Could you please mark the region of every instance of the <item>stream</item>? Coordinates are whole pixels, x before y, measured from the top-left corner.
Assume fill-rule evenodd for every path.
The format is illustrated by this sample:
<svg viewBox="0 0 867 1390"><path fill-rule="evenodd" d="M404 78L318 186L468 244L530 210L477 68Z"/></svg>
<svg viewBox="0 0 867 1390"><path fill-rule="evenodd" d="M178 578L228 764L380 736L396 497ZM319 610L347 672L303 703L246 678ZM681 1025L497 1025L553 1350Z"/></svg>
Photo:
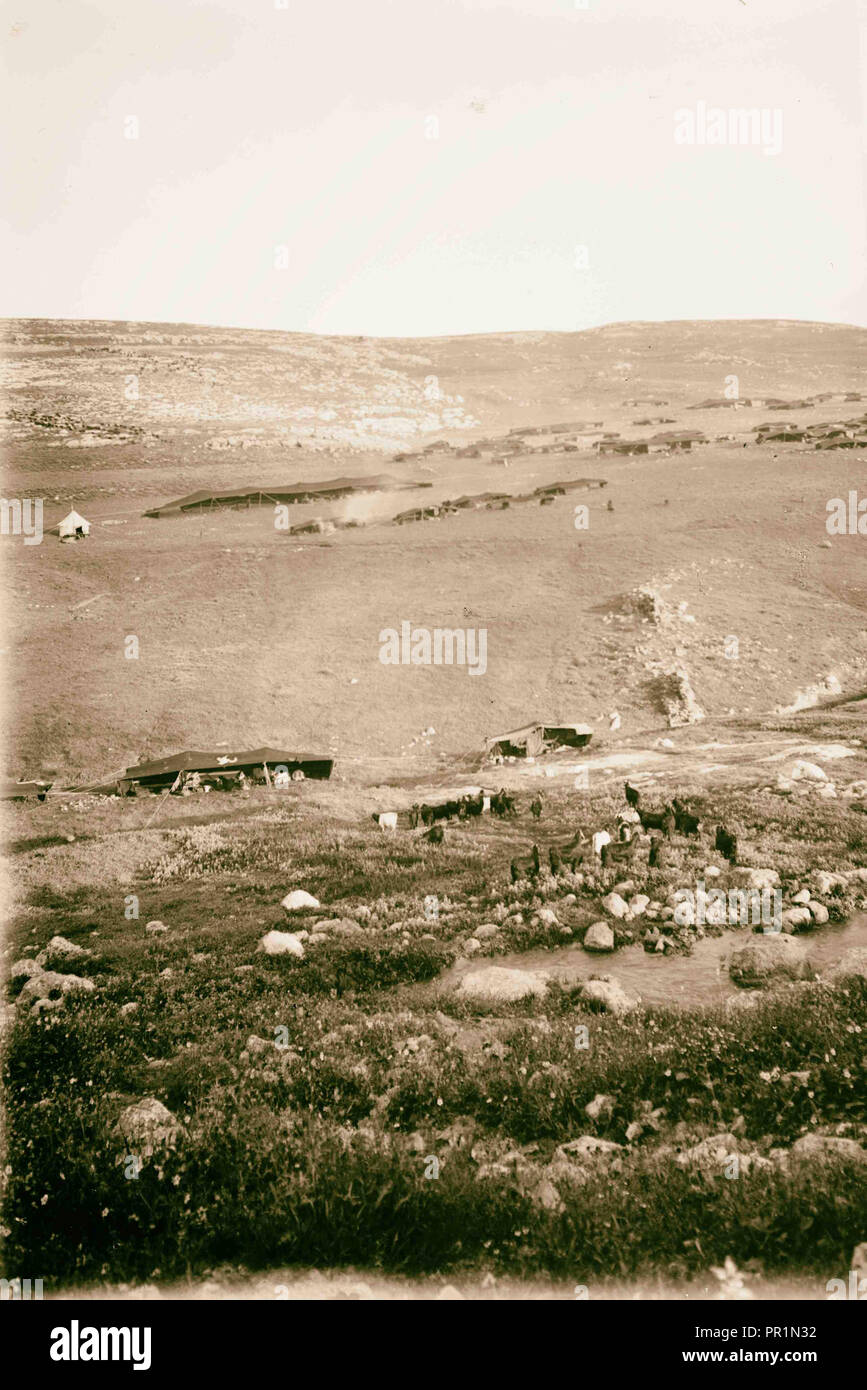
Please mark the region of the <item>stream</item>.
<svg viewBox="0 0 867 1390"><path fill-rule="evenodd" d="M731 953L751 939L751 927L724 930L720 937L706 936L695 943L692 955L646 953L640 944L630 945L609 953L587 953L579 943L474 959L454 966L445 977L449 981L492 965L525 971L543 971L564 983L608 972L628 990L639 994L644 1004L695 1006L711 1004L741 992L727 974ZM807 955L817 974L836 962L852 947L867 946L867 912L861 912L844 924L828 924L802 937Z"/></svg>

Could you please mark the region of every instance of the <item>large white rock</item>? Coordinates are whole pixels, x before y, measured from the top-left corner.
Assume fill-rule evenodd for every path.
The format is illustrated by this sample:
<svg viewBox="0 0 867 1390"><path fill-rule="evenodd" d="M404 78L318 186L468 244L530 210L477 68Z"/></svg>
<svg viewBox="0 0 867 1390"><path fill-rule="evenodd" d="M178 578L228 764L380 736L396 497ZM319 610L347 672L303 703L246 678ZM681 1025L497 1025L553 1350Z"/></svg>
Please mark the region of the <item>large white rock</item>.
<svg viewBox="0 0 867 1390"><path fill-rule="evenodd" d="M478 969L463 975L456 992L459 996L481 1002L512 1002L531 996L541 997L546 992L548 980L546 975L494 966Z"/></svg>
<svg viewBox="0 0 867 1390"><path fill-rule="evenodd" d="M609 924L603 921L599 921L589 926L585 935L583 942L584 949L593 952L603 952L612 951L615 946L615 939L613 930Z"/></svg>
<svg viewBox="0 0 867 1390"><path fill-rule="evenodd" d="M601 899L601 906L611 915L619 919L626 917L629 911L628 903L623 899L619 893L611 892Z"/></svg>
<svg viewBox="0 0 867 1390"><path fill-rule="evenodd" d="M827 775L818 765L802 760L797 760L793 765L789 773L792 780L806 780L818 782L824 782L828 780Z"/></svg>
<svg viewBox="0 0 867 1390"><path fill-rule="evenodd" d="M290 954L300 959L304 957L304 945L294 934L273 930L262 936L257 949L269 955L275 955Z"/></svg>
<svg viewBox="0 0 867 1390"><path fill-rule="evenodd" d="M812 971L799 940L790 934L780 932L754 936L749 943L734 951L730 960L729 971L731 977L736 983L748 986L761 986L776 979L800 980L812 978Z"/></svg>
<svg viewBox="0 0 867 1390"><path fill-rule="evenodd" d="M808 903L808 907L814 922L819 925L823 925L829 922L829 910L821 903L812 900Z"/></svg>
<svg viewBox="0 0 867 1390"><path fill-rule="evenodd" d="M805 906L797 906L786 909L782 914L782 922L786 928L812 925L813 918L809 908Z"/></svg>
<svg viewBox="0 0 867 1390"><path fill-rule="evenodd" d="M280 906L287 912L293 912L308 908L317 908L321 905L316 898L304 890L296 889L288 893L281 902Z"/></svg>

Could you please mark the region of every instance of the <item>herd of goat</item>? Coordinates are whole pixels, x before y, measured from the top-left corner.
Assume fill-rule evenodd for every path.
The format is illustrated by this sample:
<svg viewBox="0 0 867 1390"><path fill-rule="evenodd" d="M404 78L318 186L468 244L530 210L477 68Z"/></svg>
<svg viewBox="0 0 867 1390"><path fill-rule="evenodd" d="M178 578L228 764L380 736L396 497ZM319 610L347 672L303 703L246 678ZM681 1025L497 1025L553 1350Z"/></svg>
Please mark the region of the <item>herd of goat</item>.
<svg viewBox="0 0 867 1390"><path fill-rule="evenodd" d="M677 836L700 837L702 821L676 797L656 811L641 805L641 792L627 781L624 786L626 807L620 814L617 840L604 830L589 836L580 831L566 844L550 846L547 852L548 867L555 876L565 865L574 872L583 866L601 862L602 868L629 864L635 859L640 841L638 830L650 832L648 867L666 868L666 844ZM420 824L426 828L426 838L433 843L442 843L444 838L443 821L481 816L484 810L501 817L517 816L516 798L503 788L489 795L482 791L435 805L414 804L409 813L409 827L415 829ZM542 868L542 857L538 846L534 844L529 859L511 861L511 881L538 875ZM714 846L733 866L738 862L738 836L722 825L717 825ZM397 829L397 812L374 815L374 820L384 829ZM542 798L537 792L529 808L534 819L539 820L544 812Z"/></svg>

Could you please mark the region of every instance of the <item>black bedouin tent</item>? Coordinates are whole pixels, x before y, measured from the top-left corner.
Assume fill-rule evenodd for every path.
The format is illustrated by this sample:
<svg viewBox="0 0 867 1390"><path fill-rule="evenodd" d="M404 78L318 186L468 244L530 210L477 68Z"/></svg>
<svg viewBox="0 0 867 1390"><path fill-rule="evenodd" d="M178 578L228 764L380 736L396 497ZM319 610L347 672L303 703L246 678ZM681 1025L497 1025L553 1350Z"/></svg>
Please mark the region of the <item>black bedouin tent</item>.
<svg viewBox="0 0 867 1390"><path fill-rule="evenodd" d="M387 473L355 477L346 476L320 482L277 483L272 486L264 485L223 489L201 489L145 512L146 517L161 517L214 507L232 507L275 504L296 504L308 501L338 499L355 493L386 492L432 487L430 482L399 479Z"/></svg>
<svg viewBox="0 0 867 1390"><path fill-rule="evenodd" d="M127 768L123 780L146 787L172 786L180 773L195 772L205 775L217 775L243 771L246 775L267 766L271 773L277 768L286 768L289 774L301 770L306 778L325 780L330 777L334 759L322 755L265 747L252 750L236 751L221 749L202 751L183 751L165 758Z"/></svg>

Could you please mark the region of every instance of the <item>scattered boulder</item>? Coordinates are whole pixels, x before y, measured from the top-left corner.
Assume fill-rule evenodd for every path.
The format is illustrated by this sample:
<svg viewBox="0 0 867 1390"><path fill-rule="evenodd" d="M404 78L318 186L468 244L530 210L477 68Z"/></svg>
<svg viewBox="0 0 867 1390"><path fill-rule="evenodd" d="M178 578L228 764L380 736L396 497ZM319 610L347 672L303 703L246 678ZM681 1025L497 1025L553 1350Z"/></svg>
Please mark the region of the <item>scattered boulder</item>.
<svg viewBox="0 0 867 1390"><path fill-rule="evenodd" d="M614 950L615 944L615 939L613 930L607 922L599 921L589 925L583 941L584 950L595 952L605 952Z"/></svg>
<svg viewBox="0 0 867 1390"><path fill-rule="evenodd" d="M287 912L293 912L309 908L317 908L321 905L316 898L304 890L297 889L289 892L281 901L280 906Z"/></svg>
<svg viewBox="0 0 867 1390"><path fill-rule="evenodd" d="M92 952L72 942L61 936L54 936L36 956L36 963L44 968L48 962L59 965L64 965L83 960L91 956Z"/></svg>
<svg viewBox="0 0 867 1390"><path fill-rule="evenodd" d="M168 927L161 920L153 920L145 924L145 931L150 934L154 935L164 933L168 931Z"/></svg>
<svg viewBox="0 0 867 1390"><path fill-rule="evenodd" d="M481 940L488 939L498 934L500 927L496 924L491 923L489 924L483 924L476 928L474 935L476 939Z"/></svg>
<svg viewBox="0 0 867 1390"><path fill-rule="evenodd" d="M627 902L617 892L611 892L601 899L601 906L615 918L621 919L627 916L629 909Z"/></svg>
<svg viewBox="0 0 867 1390"><path fill-rule="evenodd" d="M147 1097L141 1101L125 1108L118 1118L118 1129L124 1139L136 1153L149 1156L157 1146L170 1146L174 1144L181 1130L181 1126L173 1114L155 1097Z"/></svg>
<svg viewBox="0 0 867 1390"><path fill-rule="evenodd" d="M828 781L827 774L818 765L802 760L796 760L788 774L792 781L805 780L819 782L824 782Z"/></svg>
<svg viewBox="0 0 867 1390"><path fill-rule="evenodd" d="M335 935L350 936L363 934L364 929L358 922L351 918L338 918L336 919L324 919L314 924L314 930L316 934L321 935L330 933ZM398 923L393 925L400 931L402 925ZM392 926L386 929L392 931Z"/></svg>
<svg viewBox="0 0 867 1390"><path fill-rule="evenodd" d="M779 873L773 868L732 868L731 873L732 881L739 886L757 889L771 888L779 885Z"/></svg>
<svg viewBox="0 0 867 1390"><path fill-rule="evenodd" d="M502 1003L512 1002L532 996L541 997L547 989L547 977L540 974L494 966L464 974L456 992L460 997L479 1002Z"/></svg>
<svg viewBox="0 0 867 1390"><path fill-rule="evenodd" d="M813 876L814 881L816 885L816 890L821 896L825 896L836 886L845 885L846 879L844 875L825 871L816 871Z"/></svg>
<svg viewBox="0 0 867 1390"><path fill-rule="evenodd" d="M585 1106L585 1114L594 1122L605 1122L611 1119L616 1102L616 1096L597 1092L592 1101Z"/></svg>
<svg viewBox="0 0 867 1390"><path fill-rule="evenodd" d="M697 1166L704 1172L715 1173L726 1164L738 1150L738 1141L731 1132L724 1132L705 1139L678 1154L674 1162L680 1167Z"/></svg>
<svg viewBox="0 0 867 1390"><path fill-rule="evenodd" d="M9 973L11 981L22 977L28 979L42 972L42 966L35 960L29 958L25 958L15 962L11 967Z"/></svg>
<svg viewBox="0 0 867 1390"><path fill-rule="evenodd" d="M618 1015L624 1015L640 1007L640 997L628 993L617 980L609 976L600 976L583 981L581 987L583 998L594 1001L602 1005L605 1011Z"/></svg>
<svg viewBox="0 0 867 1390"><path fill-rule="evenodd" d="M304 945L294 934L273 930L263 935L256 950L262 951L268 955L279 955L290 954L300 959L304 958Z"/></svg>
<svg viewBox="0 0 867 1390"><path fill-rule="evenodd" d="M790 1162L809 1161L845 1160L867 1165L867 1149L853 1139L817 1134L808 1134L803 1136L794 1143L790 1151Z"/></svg>
<svg viewBox="0 0 867 1390"><path fill-rule="evenodd" d="M828 923L829 919L829 913L827 907L820 903L810 899L807 905L814 923L818 925L823 925Z"/></svg>
<svg viewBox="0 0 867 1390"><path fill-rule="evenodd" d="M779 979L799 980L812 978L813 973L802 947L795 937L787 933L780 932L767 935L756 936L747 944L732 953L729 968L730 976L737 985L762 987L769 982Z"/></svg>
<svg viewBox="0 0 867 1390"><path fill-rule="evenodd" d="M782 914L782 922L788 928L794 928L804 926L811 926L813 923L813 918L809 908L805 906L797 906L785 910Z"/></svg>
<svg viewBox="0 0 867 1390"><path fill-rule="evenodd" d="M96 989L92 980L74 975L57 973L53 971L42 971L30 977L18 996L18 1003L23 1004L40 999L60 998L70 993L81 992L92 992Z"/></svg>
<svg viewBox="0 0 867 1390"><path fill-rule="evenodd" d="M585 1135L558 1146L557 1153L564 1155L584 1159L610 1158L617 1153L622 1152L623 1146L613 1141L590 1135Z"/></svg>

